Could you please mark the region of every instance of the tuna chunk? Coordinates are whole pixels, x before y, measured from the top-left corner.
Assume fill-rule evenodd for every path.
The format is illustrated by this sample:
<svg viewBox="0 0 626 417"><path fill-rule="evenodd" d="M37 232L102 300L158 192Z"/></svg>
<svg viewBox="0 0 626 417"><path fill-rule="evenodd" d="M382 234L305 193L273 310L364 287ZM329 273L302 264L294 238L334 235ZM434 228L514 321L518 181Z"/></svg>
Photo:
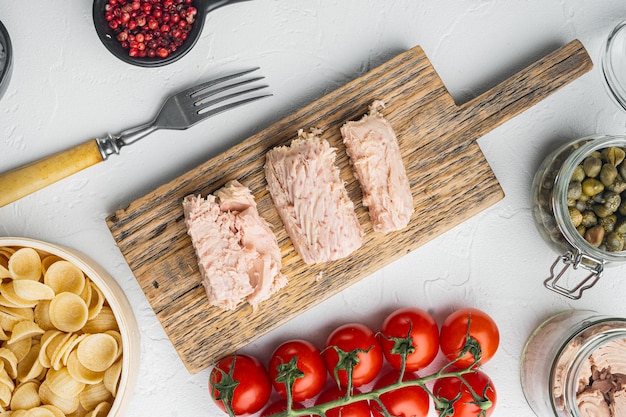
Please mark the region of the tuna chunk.
<svg viewBox="0 0 626 417"><path fill-rule="evenodd" d="M310 264L336 260L347 256L360 247L362 243L363 233L354 210L354 204L349 198L338 169L335 164L335 149L330 147L328 141L319 137L319 130L306 133L301 130L289 147L278 147L269 151L266 156L265 173L268 185L268 189L294 247L305 263Z"/></svg>
<svg viewBox="0 0 626 417"><path fill-rule="evenodd" d="M183 205L186 226L198 259L198 263L209 302L215 306L226 309L234 309L241 302L246 300L255 308L287 283L286 277L281 273L282 259L276 238L267 222L259 216L254 199L249 189L236 181L231 181L204 200L201 196L189 195L184 198Z"/></svg>
<svg viewBox="0 0 626 417"><path fill-rule="evenodd" d="M349 121L341 127L341 132L347 153L353 166L355 175L361 186L363 194L363 205L369 208L369 213L374 231L385 233L399 230L406 227L414 210L411 190L395 133L392 127L379 111L385 104L381 101L374 101L370 107L370 112L358 121Z"/></svg>
<svg viewBox="0 0 626 417"><path fill-rule="evenodd" d="M597 390L589 390L577 395L577 404L581 416L588 417L611 417L611 412L607 403L605 402L603 394Z"/></svg>

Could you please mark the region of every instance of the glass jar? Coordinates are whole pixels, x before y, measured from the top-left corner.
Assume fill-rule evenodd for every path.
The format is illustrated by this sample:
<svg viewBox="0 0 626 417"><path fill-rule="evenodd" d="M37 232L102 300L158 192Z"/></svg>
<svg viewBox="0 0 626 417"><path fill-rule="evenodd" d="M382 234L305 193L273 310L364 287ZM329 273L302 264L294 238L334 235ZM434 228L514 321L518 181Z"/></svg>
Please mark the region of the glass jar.
<svg viewBox="0 0 626 417"><path fill-rule="evenodd" d="M572 299L579 299L585 290L593 286L602 275L605 266L619 264L626 261L626 250L610 251L603 246L592 244L584 236L582 231L575 226L570 216L571 198L568 202L568 193L570 182L575 171L591 153L596 154L607 148L614 147L626 149L626 136L595 135L581 138L561 146L545 158L534 177L531 189L531 202L534 220L540 234L543 238L559 255L551 267L549 277L544 281L544 285L551 290ZM626 192L619 192L620 199L626 202ZM626 175L618 175L618 179L626 181ZM571 273L570 267L583 273ZM603 233L610 234L608 225ZM586 214L591 209L587 208L581 211ZM596 220L601 223L606 223L605 219ZM622 162L622 168L626 168L626 162ZM587 204L597 203L590 200Z"/></svg>
<svg viewBox="0 0 626 417"><path fill-rule="evenodd" d="M607 38L602 54L602 71L604 76L605 86L609 95L613 100L621 109L626 110L626 20L618 24L610 33Z"/></svg>
<svg viewBox="0 0 626 417"><path fill-rule="evenodd" d="M588 412L591 407L613 407L603 400L593 405L588 399L597 395L597 385L591 386L592 381L601 374L592 372L592 364L596 364L600 369L595 369L596 372L602 371L608 363L626 364L626 319L600 315L592 311L572 310L555 315L544 322L532 333L525 346L521 358L521 383L526 400L536 415L540 417L579 417L585 415L613 415L609 414L582 413L581 408ZM622 366L616 365L613 373L619 373ZM613 357L606 353L618 351L618 357ZM614 350L615 345L621 349Z"/></svg>

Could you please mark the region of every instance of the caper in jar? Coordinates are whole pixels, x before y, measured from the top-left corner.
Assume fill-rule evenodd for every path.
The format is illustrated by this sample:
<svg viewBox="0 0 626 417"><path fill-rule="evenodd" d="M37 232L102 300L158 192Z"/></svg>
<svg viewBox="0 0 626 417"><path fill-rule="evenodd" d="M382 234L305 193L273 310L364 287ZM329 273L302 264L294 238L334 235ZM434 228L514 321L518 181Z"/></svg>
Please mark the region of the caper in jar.
<svg viewBox="0 0 626 417"><path fill-rule="evenodd" d="M620 194L625 191L626 191L626 181L624 181L622 177L618 174L618 175L614 181L609 185L605 188L616 193Z"/></svg>
<svg viewBox="0 0 626 417"><path fill-rule="evenodd" d="M581 212L577 209L573 207L569 207L569 214L573 224L577 228L581 225L583 218L583 216Z"/></svg>
<svg viewBox="0 0 626 417"><path fill-rule="evenodd" d="M592 245L602 250L611 251L625 251L626 231L626 149L621 147L609 147L599 151L595 151L585 157L582 163L574 169L567 191L567 204L571 221L580 234Z"/></svg>
<svg viewBox="0 0 626 417"><path fill-rule="evenodd" d="M602 167L599 176L600 180L605 187L609 186L614 183L615 179L616 179L618 174L617 170L615 166L609 163L602 164Z"/></svg>
<svg viewBox="0 0 626 417"><path fill-rule="evenodd" d="M624 246L624 238L621 234L614 232L608 234L605 240L606 250L614 252L623 250Z"/></svg>
<svg viewBox="0 0 626 417"><path fill-rule="evenodd" d="M571 180L573 182L577 182L581 183L586 177L585 171L581 165L578 165L574 170Z"/></svg>
<svg viewBox="0 0 626 417"><path fill-rule="evenodd" d="M587 177L593 178L597 177L600 172L602 166L602 162L600 158L592 155L589 155L583 162L583 168L585 173Z"/></svg>
<svg viewBox="0 0 626 417"><path fill-rule="evenodd" d="M570 182L568 187L567 198L575 200L579 199L582 193L582 186L581 182L573 181L571 182Z"/></svg>
<svg viewBox="0 0 626 417"><path fill-rule="evenodd" d="M610 233L614 231L617 221L617 217L614 213L605 217L599 219L599 225L600 225L604 228L606 233Z"/></svg>
<svg viewBox="0 0 626 417"><path fill-rule="evenodd" d="M583 193L590 197L596 195L600 193L604 190L604 185L598 180L594 178L586 178L582 183L582 189Z"/></svg>
<svg viewBox="0 0 626 417"><path fill-rule="evenodd" d="M586 210L582 212L582 219L581 223L584 227L588 228L597 225L598 222L596 214L592 211L590 210Z"/></svg>
<svg viewBox="0 0 626 417"><path fill-rule="evenodd" d="M603 149L601 153L602 159L616 167L623 162L626 155L626 151L619 147L615 147L614 146Z"/></svg>
<svg viewBox="0 0 626 417"><path fill-rule="evenodd" d="M597 225L587 230L584 237L592 246L599 246L603 242L605 234L604 227Z"/></svg>

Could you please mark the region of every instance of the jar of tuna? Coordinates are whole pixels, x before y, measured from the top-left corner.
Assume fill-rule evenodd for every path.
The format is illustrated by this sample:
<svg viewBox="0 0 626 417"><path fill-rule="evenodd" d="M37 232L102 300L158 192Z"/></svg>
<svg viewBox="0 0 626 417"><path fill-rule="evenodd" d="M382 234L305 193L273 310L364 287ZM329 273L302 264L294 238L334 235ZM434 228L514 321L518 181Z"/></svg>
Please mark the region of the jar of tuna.
<svg viewBox="0 0 626 417"><path fill-rule="evenodd" d="M626 261L626 164L626 136L595 135L581 138L561 146L545 158L534 177L531 194L534 221L542 237L559 255L550 269L550 274L543 284L548 288L571 299L577 299L600 279L606 266L621 264Z"/></svg>
<svg viewBox="0 0 626 417"><path fill-rule="evenodd" d="M626 319L604 316L592 311L573 310L560 313L548 319L535 330L527 341L521 359L521 382L523 391L528 403L538 417L584 417L597 416L616 417L626 415L626 332Z"/></svg>

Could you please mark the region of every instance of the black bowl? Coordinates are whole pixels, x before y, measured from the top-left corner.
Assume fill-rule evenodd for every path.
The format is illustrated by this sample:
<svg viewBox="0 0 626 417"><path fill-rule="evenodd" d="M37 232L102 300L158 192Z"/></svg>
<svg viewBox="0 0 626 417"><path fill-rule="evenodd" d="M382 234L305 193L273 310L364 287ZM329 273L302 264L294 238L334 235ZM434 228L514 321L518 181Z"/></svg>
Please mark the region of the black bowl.
<svg viewBox="0 0 626 417"><path fill-rule="evenodd" d="M110 28L104 16L104 8L109 0L94 0L93 7L93 19L96 31L101 41L108 50L119 59L130 64L142 67L157 67L169 64L178 60L188 53L198 40L201 35L207 13L223 6L248 0L194 0L192 5L198 9L198 13L196 19L192 25L187 38L179 47L166 58L132 57L128 55L128 50L124 49L116 38L114 30Z"/></svg>
<svg viewBox="0 0 626 417"><path fill-rule="evenodd" d="M6 90L10 80L12 71L12 66L13 54L12 47L9 35L4 25L0 21L0 45L4 55L3 62L4 60L4 64L0 66L0 99Z"/></svg>

